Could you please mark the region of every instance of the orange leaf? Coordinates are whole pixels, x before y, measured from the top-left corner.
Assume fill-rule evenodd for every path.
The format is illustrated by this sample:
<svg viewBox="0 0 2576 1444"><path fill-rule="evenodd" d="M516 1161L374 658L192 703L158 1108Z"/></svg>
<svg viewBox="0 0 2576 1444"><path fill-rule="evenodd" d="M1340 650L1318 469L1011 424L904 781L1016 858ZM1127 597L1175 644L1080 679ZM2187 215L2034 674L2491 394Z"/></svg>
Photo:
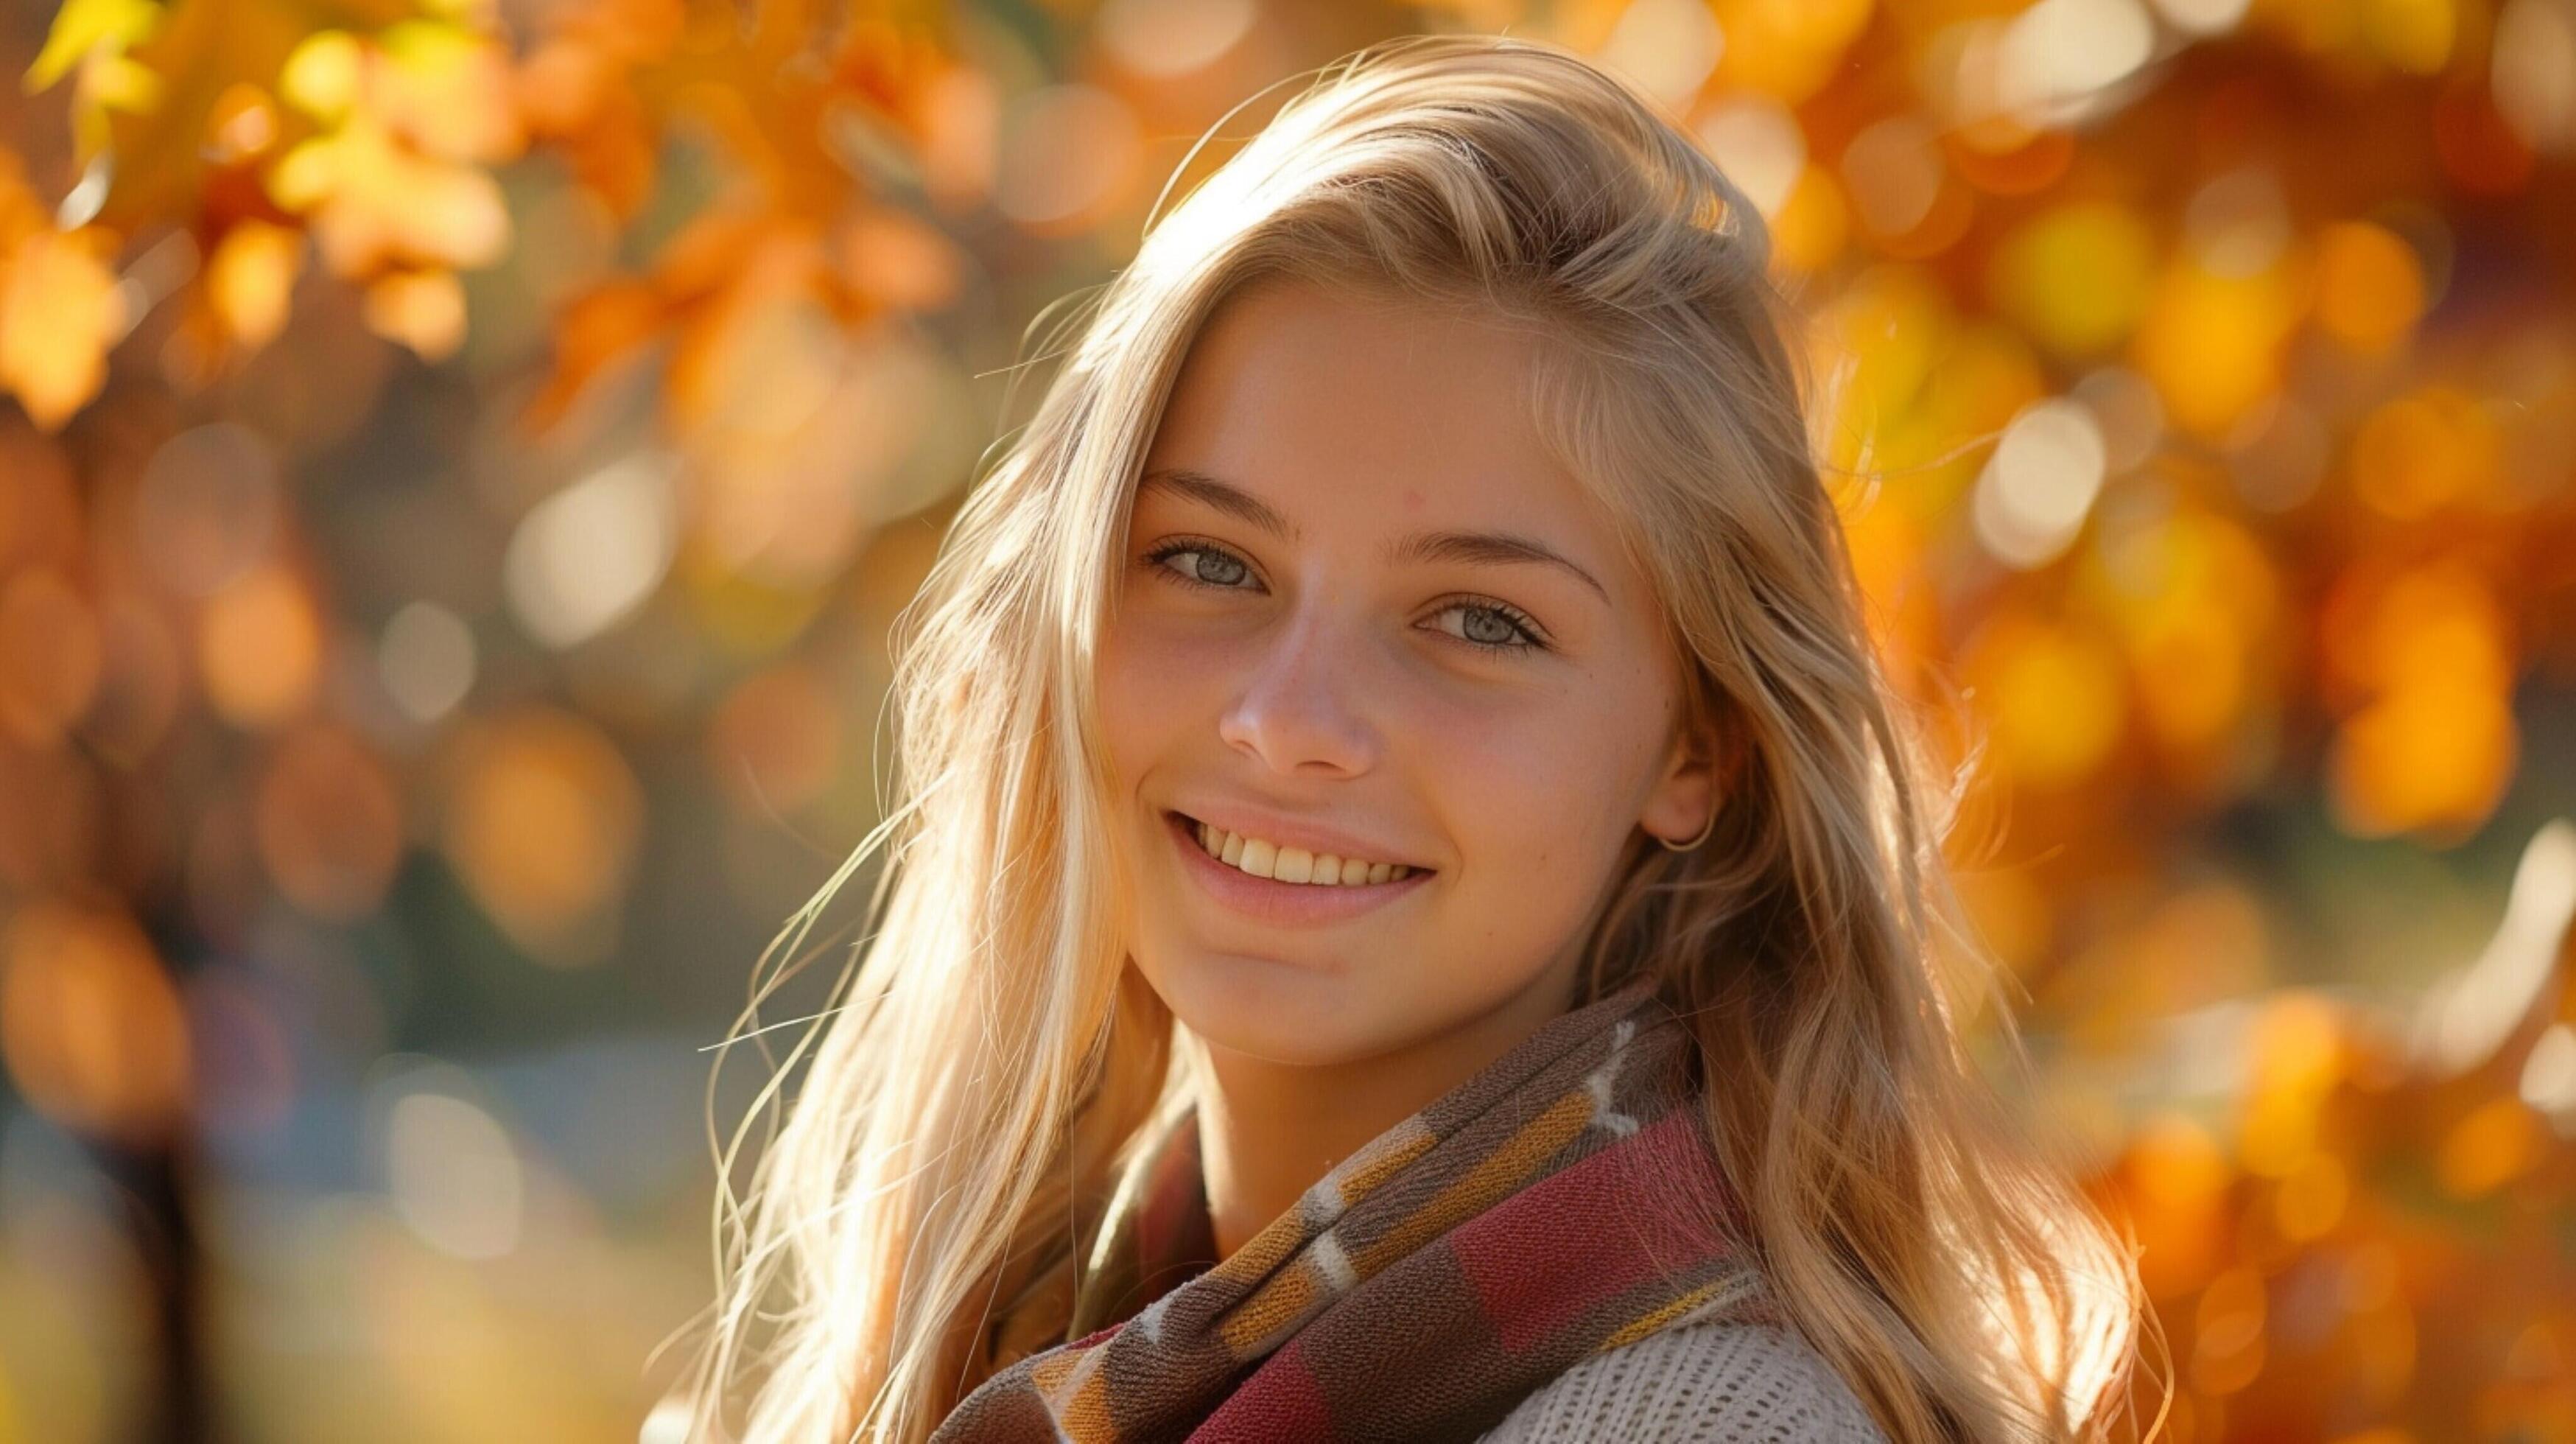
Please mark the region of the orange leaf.
<svg viewBox="0 0 2576 1444"><path fill-rule="evenodd" d="M102 231L86 228L73 232L40 231L28 238L0 268L0 387L15 392L31 419L47 431L55 430L99 392L105 381L107 350L124 332L128 309L105 257L112 242Z"/></svg>
<svg viewBox="0 0 2576 1444"><path fill-rule="evenodd" d="M533 428L542 432L559 421L588 382L610 363L655 336L667 320L665 305L649 284L628 279L607 284L574 300L558 318L554 372L539 395L530 403L524 419Z"/></svg>
<svg viewBox="0 0 2576 1444"><path fill-rule="evenodd" d="M286 321L291 290L303 263L303 236L297 231L251 219L233 227L216 247L207 267L205 282L212 307L230 341L249 351L265 345L278 334Z"/></svg>

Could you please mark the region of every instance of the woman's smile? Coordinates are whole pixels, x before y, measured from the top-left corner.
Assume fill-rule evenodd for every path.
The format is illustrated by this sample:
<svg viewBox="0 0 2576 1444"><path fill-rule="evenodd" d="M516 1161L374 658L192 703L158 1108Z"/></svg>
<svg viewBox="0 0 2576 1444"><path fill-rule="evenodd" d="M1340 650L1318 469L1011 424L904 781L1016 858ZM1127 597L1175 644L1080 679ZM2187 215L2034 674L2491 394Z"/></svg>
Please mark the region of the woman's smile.
<svg viewBox="0 0 2576 1444"><path fill-rule="evenodd" d="M1407 869L1403 877L1394 873L1406 865L1378 863L1353 883L1337 880L1348 875L1334 857L1336 881L1328 885L1314 879L1313 867L1319 859L1301 849L1275 850L1263 841L1235 839L1236 863L1211 854L1201 839L1206 825L1175 811L1161 813L1163 826L1183 855L1183 869L1210 898L1227 908L1266 923L1285 926L1316 926L1346 921L1412 895L1437 875L1432 871ZM1255 866L1291 875L1303 869L1310 879L1302 883L1246 870L1242 860L1245 848L1251 849Z"/></svg>

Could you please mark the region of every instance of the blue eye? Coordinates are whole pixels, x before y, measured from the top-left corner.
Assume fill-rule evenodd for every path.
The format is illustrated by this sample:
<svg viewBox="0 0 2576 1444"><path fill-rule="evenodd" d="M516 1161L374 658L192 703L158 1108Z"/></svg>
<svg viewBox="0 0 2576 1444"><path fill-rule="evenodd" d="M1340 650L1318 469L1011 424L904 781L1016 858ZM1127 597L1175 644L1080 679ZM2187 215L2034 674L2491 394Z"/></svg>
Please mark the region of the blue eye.
<svg viewBox="0 0 2576 1444"><path fill-rule="evenodd" d="M1504 635L1488 640L1463 632L1443 634L1456 636L1471 645L1499 651L1544 650L1544 645L1537 640L1533 626L1517 611L1497 603L1481 602L1457 602L1445 607L1440 615L1456 612L1471 618L1489 618L1485 629L1489 632L1499 628ZM1472 630L1473 622L1462 622L1462 628ZM1517 642L1507 639L1515 634L1525 639Z"/></svg>
<svg viewBox="0 0 2576 1444"><path fill-rule="evenodd" d="M1199 543L1174 542L1164 544L1148 554L1147 560L1161 570L1186 584L1231 590L1233 582L1249 571L1241 559L1225 551ZM1175 555L1217 559L1217 571L1236 574L1225 580L1196 573L1196 564L1187 570L1162 566L1163 562Z"/></svg>
<svg viewBox="0 0 2576 1444"><path fill-rule="evenodd" d="M1535 621L1519 610L1492 599L1457 600L1446 605L1437 615L1460 613L1470 618L1458 631L1436 628L1440 635L1489 653L1535 653L1549 650ZM1248 564L1230 551L1206 542L1183 539L1163 543L1146 554L1145 561L1157 575L1184 586L1215 590L1243 590L1236 584L1250 576ZM1177 556L1193 560L1177 567L1164 564Z"/></svg>

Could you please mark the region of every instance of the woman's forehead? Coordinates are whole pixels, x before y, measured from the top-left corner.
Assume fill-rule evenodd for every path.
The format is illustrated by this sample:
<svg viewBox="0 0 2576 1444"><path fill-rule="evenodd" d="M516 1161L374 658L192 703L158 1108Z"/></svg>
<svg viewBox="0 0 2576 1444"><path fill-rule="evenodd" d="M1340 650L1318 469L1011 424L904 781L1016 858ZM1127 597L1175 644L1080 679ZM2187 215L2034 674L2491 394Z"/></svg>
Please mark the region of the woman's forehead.
<svg viewBox="0 0 2576 1444"><path fill-rule="evenodd" d="M1279 283L1236 297L1211 318L1186 358L1144 468L1145 476L1181 469L1215 477L1265 500L1283 516L1366 504L1372 516L1409 527L1433 524L1548 531L1571 539L1599 528L1590 496L1542 443L1529 402L1534 342L1526 333L1440 307L1352 297L1310 286Z"/></svg>

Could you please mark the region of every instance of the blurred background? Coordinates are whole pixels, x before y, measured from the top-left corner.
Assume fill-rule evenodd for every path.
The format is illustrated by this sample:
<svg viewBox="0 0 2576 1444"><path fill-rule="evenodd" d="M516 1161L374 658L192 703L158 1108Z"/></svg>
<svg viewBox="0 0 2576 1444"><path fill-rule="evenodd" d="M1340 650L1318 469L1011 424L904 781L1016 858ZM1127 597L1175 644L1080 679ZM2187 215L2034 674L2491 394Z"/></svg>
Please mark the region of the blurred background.
<svg viewBox="0 0 2576 1444"><path fill-rule="evenodd" d="M1047 307L1122 265L1165 179L1236 101L1371 40L1423 30L1511 31L1577 45L1660 95L1766 212L1831 397L1819 417L1881 642L1978 772L1958 848L1969 902L2020 994L2039 1086L2023 1100L2131 1229L2170 1345L2176 1441L2576 1441L2576 828L2576 0L1638 0L1628 4L625 0L7 0L1 46L0 250L0 1440L633 1440L675 1368L668 1339L710 1291L708 1109L730 1124L760 1070L708 1071L762 949L876 819L887 625L918 583ZM1284 90L1225 122L1247 137Z"/></svg>

